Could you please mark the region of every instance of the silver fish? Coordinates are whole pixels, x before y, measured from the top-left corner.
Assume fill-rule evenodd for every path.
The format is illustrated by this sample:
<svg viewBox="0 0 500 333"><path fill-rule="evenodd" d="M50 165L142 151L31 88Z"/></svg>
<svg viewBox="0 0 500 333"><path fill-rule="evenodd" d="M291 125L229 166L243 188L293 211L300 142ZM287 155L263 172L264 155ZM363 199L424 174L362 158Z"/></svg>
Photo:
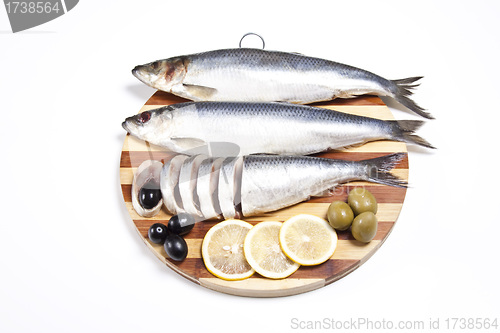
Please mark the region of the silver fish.
<svg viewBox="0 0 500 333"><path fill-rule="evenodd" d="M332 149L355 145L375 140L393 140L416 144L432 148L431 144L412 133L424 123L418 120L387 121L344 113L323 108L285 103L229 102L186 102L172 105L144 112L126 119L122 124L125 130L138 138L179 153L188 154L204 153L213 156L235 156L236 146L241 156L258 153L277 154L306 155ZM202 150L216 143L225 143L232 149L220 149Z"/></svg>
<svg viewBox="0 0 500 333"><path fill-rule="evenodd" d="M195 101L246 101L269 102L276 101L303 104L340 98L349 98L365 94L372 94L382 96L390 96L409 109L426 118L432 119L433 117L409 98L412 89L419 85L414 83L423 77L414 77L397 80L388 80L371 72L347 65L323 59L305 56L300 54L244 48L225 49L174 57L137 66L132 71L133 75L149 86Z"/></svg>
<svg viewBox="0 0 500 333"><path fill-rule="evenodd" d="M307 200L312 196L321 195L343 183L356 180L361 180L398 187L407 187L407 182L393 175L390 171L399 161L405 157L407 153L396 153L376 158L360 161L347 161L315 157L297 156L253 155L233 158L229 157L212 169L210 178L214 177L218 183L217 187L202 186L203 191L198 188L200 184L200 177L206 177L207 173L193 172L198 175L188 183L195 185L191 190L198 195L182 196L178 207L200 206L200 202L211 203L210 210L214 215L197 216L197 220L208 219L215 217L234 218L256 215L277 210ZM162 174L161 183L175 184L180 181L177 174L171 174L173 178L169 178L168 174ZM180 174L187 167L191 173L191 166L185 163L181 167ZM173 215L180 212L169 208ZM194 202L184 202L189 197ZM200 165L204 164L203 160Z"/></svg>

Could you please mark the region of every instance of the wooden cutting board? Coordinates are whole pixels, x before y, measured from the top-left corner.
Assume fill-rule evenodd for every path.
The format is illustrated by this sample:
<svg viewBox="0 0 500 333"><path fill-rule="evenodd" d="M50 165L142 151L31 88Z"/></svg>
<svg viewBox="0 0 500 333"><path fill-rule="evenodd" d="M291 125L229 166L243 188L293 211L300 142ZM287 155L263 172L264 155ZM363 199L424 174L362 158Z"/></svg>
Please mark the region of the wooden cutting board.
<svg viewBox="0 0 500 333"><path fill-rule="evenodd" d="M334 255L326 262L317 266L301 267L289 277L281 280L274 280L262 277L256 272L251 278L240 281L225 281L214 276L206 270L201 255L201 243L205 234L217 221L209 221L197 223L191 232L185 236L189 249L187 258L181 263L169 259L162 246L151 243L147 236L149 227L154 223L160 222L166 224L171 216L163 206L159 214L152 218L145 218L138 215L132 207L131 198L131 186L133 174L138 166L146 159L154 159L164 163L175 155L163 149L133 137L127 134L123 146L120 164L120 181L126 207L139 234L145 243L162 262L185 278L199 285L221 292L241 296L272 297L293 295L313 290L327 285L347 275L368 260L381 246L392 230L401 210L406 192L406 188L397 188L365 182L353 182L337 187L332 196L317 198L262 216L251 217L243 219L252 224L267 220L284 221L291 216L302 213L314 214L326 219L326 212L330 202L334 200L346 200L349 190L358 186L363 186L373 193L379 204L378 215L378 231L374 239L368 244L355 241L349 230L338 232L339 242ZM372 96L363 96L353 99L318 103L314 105L344 112L384 119L394 119L393 115L380 98ZM407 152L406 144L398 142L378 141L340 151L334 151L320 154L316 156L349 160L359 160L378 157L396 152ZM175 103L183 102L186 100L158 90L146 103L139 112ZM406 156L392 172L403 179L408 180L408 160Z"/></svg>

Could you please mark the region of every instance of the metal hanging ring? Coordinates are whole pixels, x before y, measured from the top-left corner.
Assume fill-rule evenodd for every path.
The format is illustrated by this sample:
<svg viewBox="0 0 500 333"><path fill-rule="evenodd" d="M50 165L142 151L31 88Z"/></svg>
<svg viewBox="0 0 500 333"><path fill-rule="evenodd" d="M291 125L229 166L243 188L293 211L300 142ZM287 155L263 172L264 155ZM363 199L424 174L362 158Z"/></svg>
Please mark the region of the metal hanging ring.
<svg viewBox="0 0 500 333"><path fill-rule="evenodd" d="M240 40L239 44L239 48L243 47L242 46L242 42L244 38L250 35L254 35L260 38L262 42L262 49L265 49L265 43L263 37L255 33L251 32L244 34Z"/></svg>

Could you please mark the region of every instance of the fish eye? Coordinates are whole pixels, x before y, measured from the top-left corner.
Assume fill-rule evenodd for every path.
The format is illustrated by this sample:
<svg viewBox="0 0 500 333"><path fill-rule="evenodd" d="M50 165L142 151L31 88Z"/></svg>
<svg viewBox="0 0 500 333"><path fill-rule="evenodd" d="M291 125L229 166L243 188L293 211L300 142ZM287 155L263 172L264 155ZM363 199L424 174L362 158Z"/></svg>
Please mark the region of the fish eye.
<svg viewBox="0 0 500 333"><path fill-rule="evenodd" d="M141 113L138 119L141 123L145 123L149 121L151 118L151 113L148 111L146 111Z"/></svg>

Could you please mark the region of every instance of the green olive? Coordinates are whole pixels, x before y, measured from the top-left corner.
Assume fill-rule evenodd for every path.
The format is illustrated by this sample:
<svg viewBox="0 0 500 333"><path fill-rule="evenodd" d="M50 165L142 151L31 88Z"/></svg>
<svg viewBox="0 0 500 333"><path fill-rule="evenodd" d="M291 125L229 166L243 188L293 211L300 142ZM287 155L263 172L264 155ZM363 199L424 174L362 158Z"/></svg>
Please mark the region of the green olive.
<svg viewBox="0 0 500 333"><path fill-rule="evenodd" d="M354 218L354 214L350 206L342 201L333 201L330 205L327 212L328 221L332 227L338 230L345 230L349 228Z"/></svg>
<svg viewBox="0 0 500 333"><path fill-rule="evenodd" d="M370 211L376 214L377 212L377 202L375 198L372 193L365 189L361 187L357 187L350 191L348 197L348 203L351 207L353 211L356 216L364 212Z"/></svg>
<svg viewBox="0 0 500 333"><path fill-rule="evenodd" d="M351 230L352 234L356 240L367 243L371 241L375 236L377 232L378 221L375 215L371 212L363 212L354 218Z"/></svg>

